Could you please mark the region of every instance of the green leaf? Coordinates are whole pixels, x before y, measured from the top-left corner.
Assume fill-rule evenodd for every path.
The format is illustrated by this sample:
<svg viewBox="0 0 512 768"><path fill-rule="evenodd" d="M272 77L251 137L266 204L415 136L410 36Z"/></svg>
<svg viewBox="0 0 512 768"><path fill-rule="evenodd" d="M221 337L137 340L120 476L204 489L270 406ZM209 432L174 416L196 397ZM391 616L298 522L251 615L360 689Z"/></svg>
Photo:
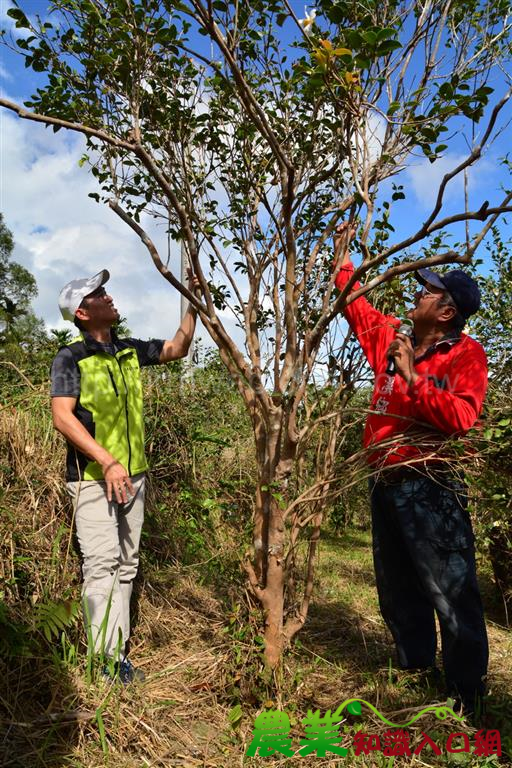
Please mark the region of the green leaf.
<svg viewBox="0 0 512 768"><path fill-rule="evenodd" d="M333 5L327 10L327 16L333 24L342 24L346 19L346 14L343 6Z"/></svg>
<svg viewBox="0 0 512 768"><path fill-rule="evenodd" d="M7 9L7 16L15 20L17 28L28 27L30 26L28 19L22 10L18 8Z"/></svg>
<svg viewBox="0 0 512 768"><path fill-rule="evenodd" d="M72 626L77 618L79 606L76 601L63 601L59 603L52 601L45 603L37 604L34 610L35 626L41 631L48 642L58 637L63 630L68 626Z"/></svg>
<svg viewBox="0 0 512 768"><path fill-rule="evenodd" d="M108 754L108 743L107 743L105 727L102 715L102 709L100 706L96 711L96 720L98 727L103 754L106 755Z"/></svg>
<svg viewBox="0 0 512 768"><path fill-rule="evenodd" d="M355 715L361 715L362 711L361 701L351 701L347 706L347 710L350 714Z"/></svg>
<svg viewBox="0 0 512 768"><path fill-rule="evenodd" d="M448 100L452 99L453 97L454 90L451 83L445 82L440 86L439 91L439 95Z"/></svg>
<svg viewBox="0 0 512 768"><path fill-rule="evenodd" d="M348 44L351 48L355 50L359 50L364 44L364 40L361 34L356 30L347 30L345 33L345 37Z"/></svg>
<svg viewBox="0 0 512 768"><path fill-rule="evenodd" d="M364 41L370 45L372 47L374 46L377 41L377 33L371 30L367 30L369 31L363 32L363 37Z"/></svg>
<svg viewBox="0 0 512 768"><path fill-rule="evenodd" d="M376 36L377 40L380 42L395 36L396 32L395 28L386 27L388 28L382 28L377 31Z"/></svg>
<svg viewBox="0 0 512 768"><path fill-rule="evenodd" d="M401 48L401 43L395 40L386 40L378 45L376 52L378 56L386 55L392 52Z"/></svg>
<svg viewBox="0 0 512 768"><path fill-rule="evenodd" d="M237 704L229 711L228 718L230 725L234 728L238 726L243 717L243 711L241 705Z"/></svg>
<svg viewBox="0 0 512 768"><path fill-rule="evenodd" d="M475 96L480 97L485 97L489 95L494 92L494 88L487 86L481 86L476 90L475 95Z"/></svg>
<svg viewBox="0 0 512 768"><path fill-rule="evenodd" d="M355 60L356 66L361 69L363 70L365 69L369 69L371 65L371 60L367 57L362 55L358 55Z"/></svg>

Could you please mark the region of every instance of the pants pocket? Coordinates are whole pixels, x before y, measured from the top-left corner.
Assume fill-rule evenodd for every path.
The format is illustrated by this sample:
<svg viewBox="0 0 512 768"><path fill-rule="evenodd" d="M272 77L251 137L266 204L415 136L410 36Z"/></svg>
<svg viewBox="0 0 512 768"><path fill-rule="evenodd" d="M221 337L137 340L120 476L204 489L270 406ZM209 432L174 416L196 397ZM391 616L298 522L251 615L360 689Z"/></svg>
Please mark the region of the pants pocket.
<svg viewBox="0 0 512 768"><path fill-rule="evenodd" d="M439 547L448 550L456 550L468 548L473 544L474 538L467 508L467 499L466 490L463 485L448 481L435 482L430 480L422 483L415 501L418 528L422 531L423 537L433 542Z"/></svg>

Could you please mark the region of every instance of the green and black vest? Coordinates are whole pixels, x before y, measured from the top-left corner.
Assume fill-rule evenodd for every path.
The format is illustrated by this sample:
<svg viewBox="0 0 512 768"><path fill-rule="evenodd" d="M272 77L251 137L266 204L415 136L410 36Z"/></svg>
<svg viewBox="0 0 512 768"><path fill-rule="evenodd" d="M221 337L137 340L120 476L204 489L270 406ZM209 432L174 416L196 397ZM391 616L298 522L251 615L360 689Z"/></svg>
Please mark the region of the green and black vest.
<svg viewBox="0 0 512 768"><path fill-rule="evenodd" d="M71 341L68 346L80 371L80 394L73 413L95 440L125 467L131 477L148 469L144 447L143 398L139 363L136 350L128 342L115 337L116 353L112 355L106 352L93 338L80 335ZM102 467L68 443L67 464L67 479L71 481L81 480L103 480Z"/></svg>

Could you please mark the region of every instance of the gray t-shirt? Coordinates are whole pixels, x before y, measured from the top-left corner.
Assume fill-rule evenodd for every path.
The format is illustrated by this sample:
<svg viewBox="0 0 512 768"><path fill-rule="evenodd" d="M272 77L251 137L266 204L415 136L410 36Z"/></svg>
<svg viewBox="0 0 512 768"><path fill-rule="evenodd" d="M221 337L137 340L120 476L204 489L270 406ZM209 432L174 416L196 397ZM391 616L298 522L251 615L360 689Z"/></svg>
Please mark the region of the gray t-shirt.
<svg viewBox="0 0 512 768"><path fill-rule="evenodd" d="M51 368L51 389L50 393L52 397L71 397L78 398L80 394L80 372L69 347L63 347L59 351L53 361ZM111 343L107 344L94 343L95 348L113 355L120 349L120 341L124 347L128 346L133 347L136 351L140 367L159 364L159 358L164 344L164 340L154 339L146 341L133 338L124 338L120 340L114 337Z"/></svg>

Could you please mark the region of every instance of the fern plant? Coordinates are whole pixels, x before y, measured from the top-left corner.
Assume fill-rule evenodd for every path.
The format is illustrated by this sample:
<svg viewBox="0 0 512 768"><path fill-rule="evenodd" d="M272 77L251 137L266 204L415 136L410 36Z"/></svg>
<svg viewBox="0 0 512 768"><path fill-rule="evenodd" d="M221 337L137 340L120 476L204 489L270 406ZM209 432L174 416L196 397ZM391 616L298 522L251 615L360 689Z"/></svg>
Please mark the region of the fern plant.
<svg viewBox="0 0 512 768"><path fill-rule="evenodd" d="M34 626L36 630L42 633L49 643L58 638L65 629L74 625L79 615L80 605L78 601L74 600L69 600L55 601L49 600L44 603L36 604L34 611Z"/></svg>

